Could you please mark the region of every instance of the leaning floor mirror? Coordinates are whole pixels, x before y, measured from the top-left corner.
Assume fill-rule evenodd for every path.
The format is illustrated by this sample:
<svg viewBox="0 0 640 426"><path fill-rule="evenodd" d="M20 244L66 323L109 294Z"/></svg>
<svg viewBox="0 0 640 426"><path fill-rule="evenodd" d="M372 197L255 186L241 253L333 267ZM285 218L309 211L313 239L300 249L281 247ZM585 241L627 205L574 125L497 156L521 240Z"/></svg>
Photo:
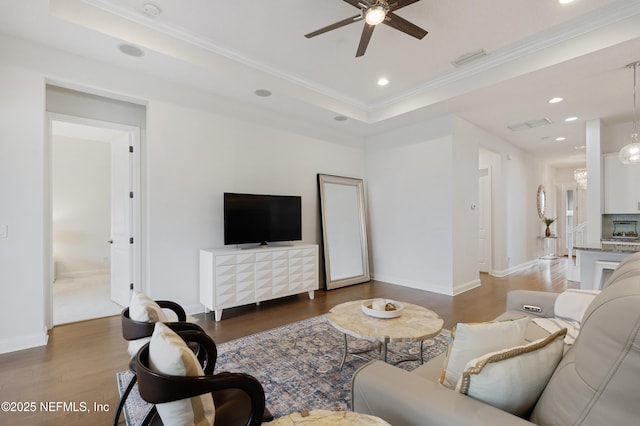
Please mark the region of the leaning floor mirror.
<svg viewBox="0 0 640 426"><path fill-rule="evenodd" d="M366 215L363 180L359 179L322 174L318 174L318 182L320 201L324 255L326 288L331 289L364 282L370 281Z"/></svg>

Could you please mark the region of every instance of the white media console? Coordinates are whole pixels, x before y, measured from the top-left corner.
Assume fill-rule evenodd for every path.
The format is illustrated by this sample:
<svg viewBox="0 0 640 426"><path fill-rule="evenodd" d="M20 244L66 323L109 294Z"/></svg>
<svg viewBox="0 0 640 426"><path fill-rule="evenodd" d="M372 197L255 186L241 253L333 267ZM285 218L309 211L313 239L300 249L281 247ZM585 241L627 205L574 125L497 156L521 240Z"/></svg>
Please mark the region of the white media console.
<svg viewBox="0 0 640 426"><path fill-rule="evenodd" d="M314 298L314 290L318 289L318 245L302 244L288 246L278 245L247 249L225 248L200 250L200 301L208 311L215 311L215 321L221 321L223 309L254 303L290 295L308 292L310 300Z"/></svg>

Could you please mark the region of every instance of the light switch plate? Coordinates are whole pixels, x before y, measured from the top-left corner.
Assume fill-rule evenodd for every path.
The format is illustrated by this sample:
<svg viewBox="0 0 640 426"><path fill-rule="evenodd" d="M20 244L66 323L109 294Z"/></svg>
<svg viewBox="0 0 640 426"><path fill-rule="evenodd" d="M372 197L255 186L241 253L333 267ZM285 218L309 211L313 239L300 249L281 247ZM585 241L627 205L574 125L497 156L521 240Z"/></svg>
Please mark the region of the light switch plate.
<svg viewBox="0 0 640 426"><path fill-rule="evenodd" d="M8 238L8 225L0 225L0 238L5 239L3 238Z"/></svg>

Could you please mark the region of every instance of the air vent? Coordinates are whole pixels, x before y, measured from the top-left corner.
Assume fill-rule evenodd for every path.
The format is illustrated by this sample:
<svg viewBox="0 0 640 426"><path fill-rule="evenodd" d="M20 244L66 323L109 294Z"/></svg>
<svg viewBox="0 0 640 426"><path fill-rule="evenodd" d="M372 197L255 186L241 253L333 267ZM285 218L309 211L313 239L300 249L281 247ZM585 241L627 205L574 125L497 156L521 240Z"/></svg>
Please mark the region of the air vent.
<svg viewBox="0 0 640 426"><path fill-rule="evenodd" d="M486 51L483 49L482 49L462 55L455 59L452 63L455 67L459 67L468 63L476 60L487 55Z"/></svg>
<svg viewBox="0 0 640 426"><path fill-rule="evenodd" d="M515 131L520 131L540 127L552 124L552 121L548 118L542 118L540 119L532 120L507 126L510 130Z"/></svg>

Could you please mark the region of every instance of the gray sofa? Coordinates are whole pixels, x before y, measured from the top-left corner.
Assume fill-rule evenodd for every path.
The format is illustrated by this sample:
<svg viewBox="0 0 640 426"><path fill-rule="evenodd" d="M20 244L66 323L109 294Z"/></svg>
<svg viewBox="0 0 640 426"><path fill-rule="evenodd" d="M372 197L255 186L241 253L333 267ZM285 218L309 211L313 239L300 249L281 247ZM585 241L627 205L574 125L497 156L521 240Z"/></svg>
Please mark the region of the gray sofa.
<svg viewBox="0 0 640 426"><path fill-rule="evenodd" d="M445 387L437 382L443 363L444 354L409 372L380 361L373 361L360 368L352 378L352 409L357 412L379 416L394 426L457 425L532 425L633 425L640 424L640 266L638 253L619 265L601 293L595 297L586 310L577 340L566 351L542 394L526 420ZM533 316L554 317L555 293L525 291L512 291L507 296L507 310L499 319ZM543 336L548 333L530 322L527 341ZM541 307L541 312L533 314L523 309L524 304Z"/></svg>

